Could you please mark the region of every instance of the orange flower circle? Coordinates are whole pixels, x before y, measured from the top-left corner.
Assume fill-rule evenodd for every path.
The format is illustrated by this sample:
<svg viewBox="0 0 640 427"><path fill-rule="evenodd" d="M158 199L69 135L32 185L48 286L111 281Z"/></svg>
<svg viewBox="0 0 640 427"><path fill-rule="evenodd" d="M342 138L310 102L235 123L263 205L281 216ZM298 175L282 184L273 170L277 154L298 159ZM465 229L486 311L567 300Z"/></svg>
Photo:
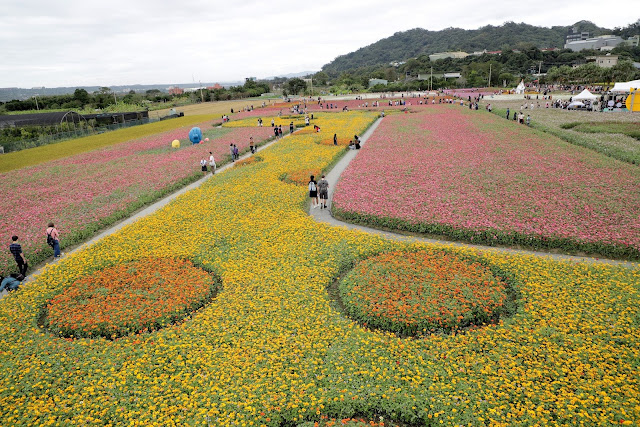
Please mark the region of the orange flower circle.
<svg viewBox="0 0 640 427"><path fill-rule="evenodd" d="M499 316L504 309L508 298L507 292L508 284L494 275L490 268L477 261L442 252L419 251L415 252L398 252L381 254L362 261L340 281L338 286L341 298L349 315L367 326L404 334L412 334L436 331L450 331L462 327L487 323Z"/></svg>
<svg viewBox="0 0 640 427"><path fill-rule="evenodd" d="M159 329L182 318L187 314L203 306L215 293L219 280L213 275L193 265L190 261L177 259L162 259L152 258L109 267L77 280L47 304L45 326L62 336L69 337L92 337L103 336L109 338L115 338L134 333Z"/></svg>

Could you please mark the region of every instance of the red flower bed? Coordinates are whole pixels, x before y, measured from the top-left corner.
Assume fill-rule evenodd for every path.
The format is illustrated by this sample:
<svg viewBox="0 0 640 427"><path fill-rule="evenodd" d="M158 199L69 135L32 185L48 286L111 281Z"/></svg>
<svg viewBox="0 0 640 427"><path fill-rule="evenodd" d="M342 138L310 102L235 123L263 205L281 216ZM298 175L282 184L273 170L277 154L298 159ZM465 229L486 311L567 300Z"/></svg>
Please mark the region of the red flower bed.
<svg viewBox="0 0 640 427"><path fill-rule="evenodd" d="M159 329L183 317L190 312L202 306L215 293L217 281L213 275L193 265L190 261L175 259L145 259L139 261L107 268L77 280L60 294L52 299L47 306L47 317L44 325L54 332L67 337L90 337L103 336L109 338L115 338L134 332Z"/></svg>
<svg viewBox="0 0 640 427"><path fill-rule="evenodd" d="M486 323L500 315L507 301L507 284L487 267L478 262L447 253L421 251L385 253L362 261L339 282L340 296L349 315L360 322L369 326L399 333L412 334L437 330L449 331L460 327Z"/></svg>

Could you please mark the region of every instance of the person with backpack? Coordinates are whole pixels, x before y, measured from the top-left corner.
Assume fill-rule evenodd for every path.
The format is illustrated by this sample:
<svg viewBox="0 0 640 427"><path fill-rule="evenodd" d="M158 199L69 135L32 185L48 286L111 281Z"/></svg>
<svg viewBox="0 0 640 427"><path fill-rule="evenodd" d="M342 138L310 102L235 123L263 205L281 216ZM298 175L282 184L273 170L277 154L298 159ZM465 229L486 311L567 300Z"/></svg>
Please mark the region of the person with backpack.
<svg viewBox="0 0 640 427"><path fill-rule="evenodd" d="M46 230L47 240L47 244L53 248L54 252L54 259L58 258L61 256L59 240L59 232L55 227L53 222L49 222Z"/></svg>
<svg viewBox="0 0 640 427"><path fill-rule="evenodd" d="M310 180L308 184L309 194L310 199L311 197L312 204L312 208L318 208L319 206L318 196L317 189L317 183L314 178L314 175L310 175Z"/></svg>
<svg viewBox="0 0 640 427"><path fill-rule="evenodd" d="M322 179L319 181L318 186L320 202L320 208L323 209L327 209L327 205L328 193L329 184L325 177L325 175L322 175Z"/></svg>

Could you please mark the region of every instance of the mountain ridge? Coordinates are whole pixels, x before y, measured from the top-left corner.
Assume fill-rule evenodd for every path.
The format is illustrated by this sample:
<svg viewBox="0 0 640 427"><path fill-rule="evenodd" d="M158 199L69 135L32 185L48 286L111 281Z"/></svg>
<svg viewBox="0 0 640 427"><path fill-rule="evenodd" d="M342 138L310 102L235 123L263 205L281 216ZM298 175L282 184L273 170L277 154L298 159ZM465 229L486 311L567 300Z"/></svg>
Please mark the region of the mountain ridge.
<svg viewBox="0 0 640 427"><path fill-rule="evenodd" d="M524 23L507 22L500 26L487 25L474 30L468 30L450 27L437 31L432 31L420 28L399 32L357 50L337 57L332 61L322 67L322 71L333 75L362 68L386 65L395 61L399 62L425 54L431 54L439 52L462 50L469 53L485 50L491 51L500 50L508 47L516 48L518 44L532 44L539 48L563 48L568 29L575 28L579 31L588 31L592 37L612 32L608 29L599 27L591 22L582 20L568 26L539 27Z"/></svg>

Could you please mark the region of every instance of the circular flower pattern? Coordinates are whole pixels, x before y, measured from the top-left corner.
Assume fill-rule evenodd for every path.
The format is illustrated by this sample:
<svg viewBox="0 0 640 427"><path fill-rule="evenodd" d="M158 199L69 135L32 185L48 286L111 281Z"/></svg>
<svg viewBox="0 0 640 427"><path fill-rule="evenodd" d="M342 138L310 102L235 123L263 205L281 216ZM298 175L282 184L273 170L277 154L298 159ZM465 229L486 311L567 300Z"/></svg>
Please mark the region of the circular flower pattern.
<svg viewBox="0 0 640 427"><path fill-rule="evenodd" d="M501 278L495 276L490 268L474 260L442 252L419 251L415 252L397 252L380 254L360 262L338 283L340 296L349 315L367 326L409 335L437 331L450 331L466 326L483 324L498 318L504 312L508 297L508 284Z"/></svg>
<svg viewBox="0 0 640 427"><path fill-rule="evenodd" d="M188 260L165 258L149 258L106 268L77 280L61 293L49 301L46 307L43 325L53 332L66 337L94 337L101 336L113 339L133 333L155 330L181 319L186 315L204 305L214 294L218 288L219 280L214 275L199 268Z"/></svg>

